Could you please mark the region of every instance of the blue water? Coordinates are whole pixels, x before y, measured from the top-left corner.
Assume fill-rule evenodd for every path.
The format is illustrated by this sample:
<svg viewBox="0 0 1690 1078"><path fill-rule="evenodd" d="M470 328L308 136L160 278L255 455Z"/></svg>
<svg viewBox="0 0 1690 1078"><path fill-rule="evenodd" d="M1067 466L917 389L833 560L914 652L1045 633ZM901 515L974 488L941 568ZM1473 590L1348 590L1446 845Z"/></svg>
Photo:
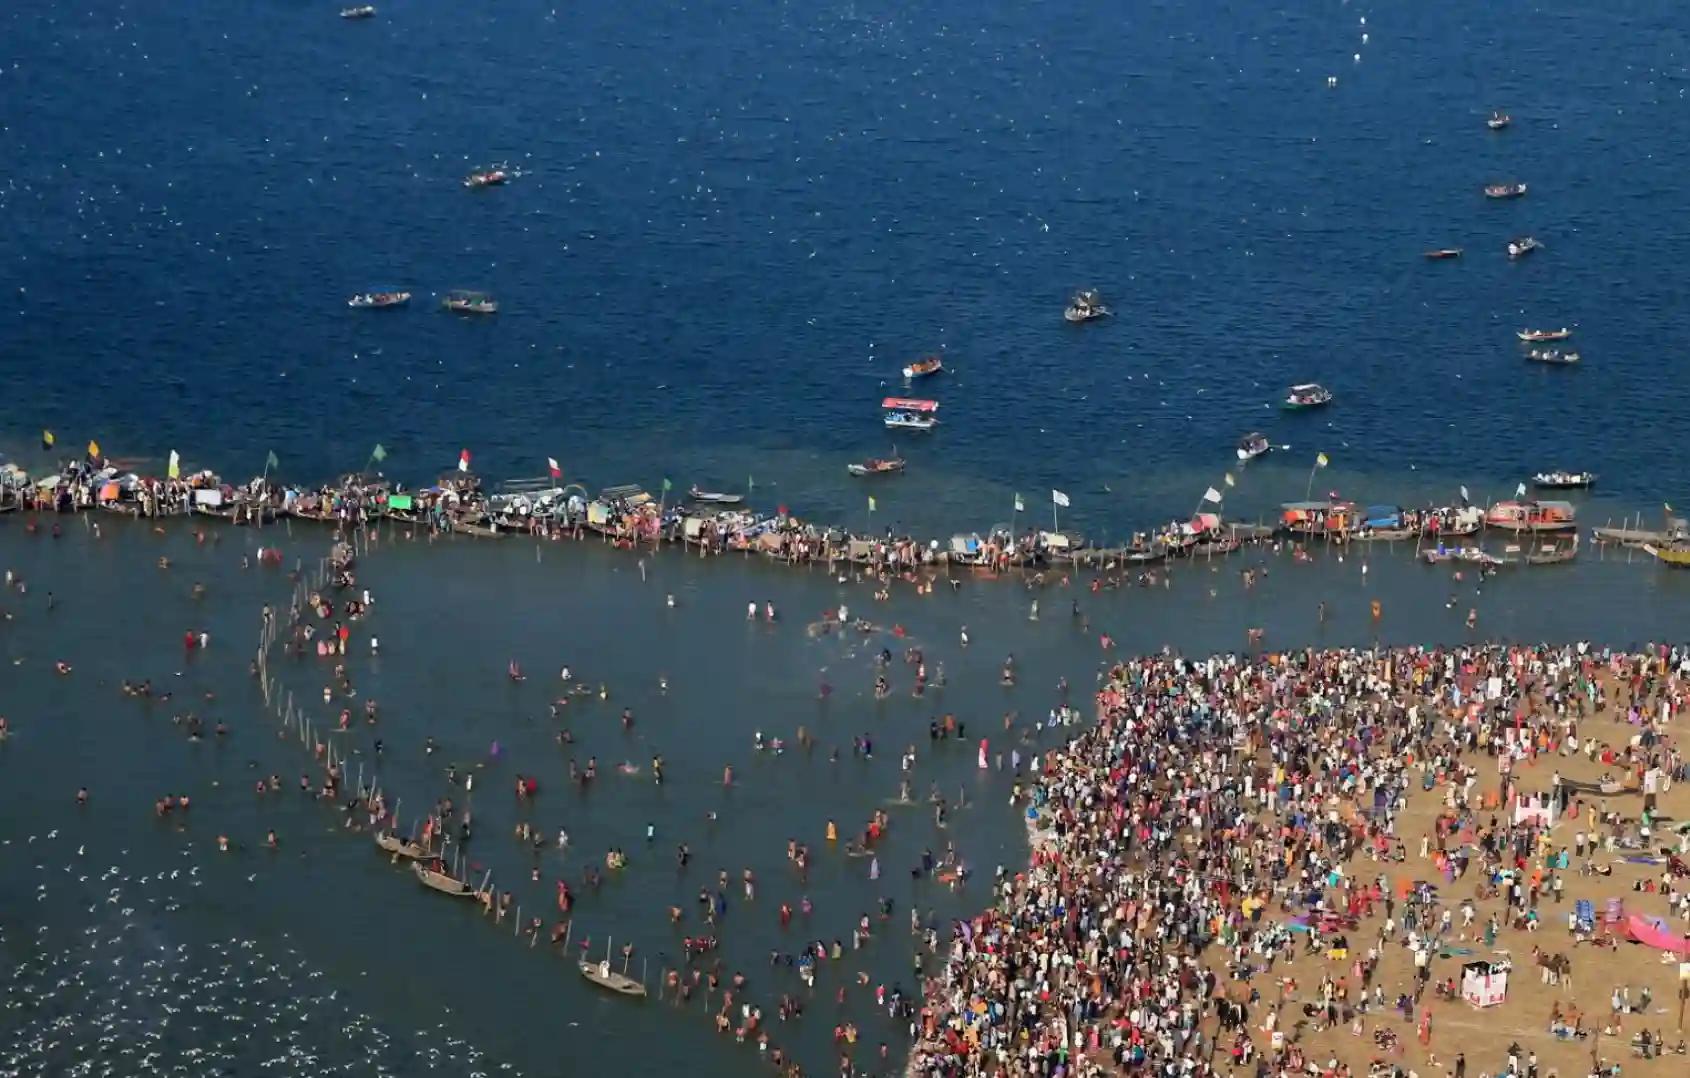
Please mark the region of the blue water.
<svg viewBox="0 0 1690 1078"><path fill-rule="evenodd" d="M1682 290L1686 87L1685 17L1670 6L1496 3L1454 11L1414 4L1136 4L1081 14L1068 5L858 4L388 5L371 22L343 23L329 3L102 5L92 12L28 0L0 15L5 109L0 280L10 313L0 325L1 422L16 453L48 425L71 447L96 436L109 454L257 471L271 448L300 479L360 466L379 440L395 473L425 479L468 446L487 475L536 474L550 455L589 485L662 476L774 488L797 507L837 512L862 504L840 465L888 447L875 405L913 355L943 348L955 373L922 387L944 400L944 428L903 451L941 487L998 506L1015 490L1181 481L1143 504L1079 497L1074 520L1100 530L1185 512L1247 429L1264 428L1302 463L1323 448L1338 467L1401 476L1408 466L1500 494L1525 472L1555 465L1595 469L1618 506L1642 508L1674 494L1668 435L1686 419L1673 298ZM1520 361L1511 331L1520 326L1577 323L1581 370L1542 370ZM1269 408L1289 383L1313 378L1339 394L1327 413L1288 418ZM492 290L505 308L491 321L448 318L434 298L454 286ZM1058 317L1069 289L1100 287L1120 317L1076 330ZM345 296L378 285L417 291L409 311L348 312ZM462 174L498 160L524 172L504 190L466 192ZM1487 204L1478 187L1506 177L1531 184L1522 201ZM1547 249L1510 265L1502 242L1530 230ZM932 497L889 486L880 504L894 514ZM1481 122L1492 106L1511 110L1515 127L1494 135ZM1459 263L1425 264L1421 249L1466 246ZM1262 499L1302 496L1289 478ZM1358 496L1395 497L1383 479Z"/></svg>

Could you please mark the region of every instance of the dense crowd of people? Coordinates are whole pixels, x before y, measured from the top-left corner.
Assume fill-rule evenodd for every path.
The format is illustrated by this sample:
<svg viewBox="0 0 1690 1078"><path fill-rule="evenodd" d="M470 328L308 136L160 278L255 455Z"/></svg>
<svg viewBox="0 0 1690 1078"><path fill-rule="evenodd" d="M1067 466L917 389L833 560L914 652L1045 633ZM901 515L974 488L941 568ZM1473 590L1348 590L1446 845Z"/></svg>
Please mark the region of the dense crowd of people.
<svg viewBox="0 0 1690 1078"><path fill-rule="evenodd" d="M1562 648L1484 646L1443 650L1305 651L1259 657L1145 658L1115 665L1098 695L1100 722L1045 759L1025 803L1034 852L1026 872L997 874L993 906L937 943L944 968L928 982L911 1076L1103 1074L1127 1067L1178 1078L1228 1071L1348 1073L1340 1061L1307 1059L1299 1033L1343 1024L1382 1047L1394 1045L1401 1024L1429 1042L1431 957L1456 937L1492 941L1500 927L1535 927L1540 901L1559 900L1566 872L1596 872L1597 831L1608 847L1647 845L1655 795L1686 775L1686 762L1669 731L1690 690L1690 649L1655 647L1634 655L1578 646ZM1564 780L1554 760L1578 754L1601 760L1617 784L1645 795L1637 820L1608 810L1602 790ZM1411 797L1437 799L1435 837L1407 850L1396 826ZM1623 745L1598 744L1580 725L1611 707L1622 708L1636 735ZM1318 984L1296 984L1282 966L1301 952L1330 959ZM1690 920L1682 862L1676 859L1659 884L1679 917ZM1378 966L1391 947L1408 948L1415 973L1398 984L1384 985ZM1578 860L1548 830L1562 813L1579 818ZM1481 899L1459 904L1439 890L1476 873ZM1362 938L1362 919L1371 917L1383 927Z"/></svg>

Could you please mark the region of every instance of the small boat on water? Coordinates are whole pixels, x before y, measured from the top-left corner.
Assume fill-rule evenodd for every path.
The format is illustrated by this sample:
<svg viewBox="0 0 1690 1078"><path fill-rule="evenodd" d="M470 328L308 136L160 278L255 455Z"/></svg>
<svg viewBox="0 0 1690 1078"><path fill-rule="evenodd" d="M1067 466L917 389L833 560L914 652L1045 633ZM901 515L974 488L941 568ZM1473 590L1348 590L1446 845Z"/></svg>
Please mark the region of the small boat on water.
<svg viewBox="0 0 1690 1078"><path fill-rule="evenodd" d="M1422 256L1429 260L1443 260L1459 258L1463 255L1463 248L1440 248L1425 251Z"/></svg>
<svg viewBox="0 0 1690 1078"><path fill-rule="evenodd" d="M1451 562L1460 562L1477 564L1494 567L1504 564L1503 560L1477 547L1448 548L1441 546L1421 552L1421 558L1430 564L1441 564Z"/></svg>
<svg viewBox="0 0 1690 1078"><path fill-rule="evenodd" d="M1581 356L1576 352L1562 352L1556 349L1531 349L1526 352L1525 358L1529 361L1550 365L1573 365L1579 363Z"/></svg>
<svg viewBox="0 0 1690 1078"><path fill-rule="evenodd" d="M742 495L702 490L696 486L692 486L689 490L688 495L693 502L704 504L721 505L738 505L743 503L744 499Z"/></svg>
<svg viewBox="0 0 1690 1078"><path fill-rule="evenodd" d="M1238 459L1242 461L1249 461L1266 454L1272 450L1272 445L1262 433L1252 432L1241 439L1236 450Z"/></svg>
<svg viewBox="0 0 1690 1078"><path fill-rule="evenodd" d="M412 863L412 870L421 883L430 888L453 897L474 898L479 892L465 881L458 878L450 873L445 862L436 858L427 862L419 860Z"/></svg>
<svg viewBox="0 0 1690 1078"><path fill-rule="evenodd" d="M378 309L407 305L413 296L409 291L394 291L392 292L367 292L354 295L348 301L348 307L356 309Z"/></svg>
<svg viewBox="0 0 1690 1078"><path fill-rule="evenodd" d="M376 13L376 8L372 5L361 5L341 9L340 18L351 20L365 19L373 17Z"/></svg>
<svg viewBox="0 0 1690 1078"><path fill-rule="evenodd" d="M1690 567L1690 542L1681 540L1663 544L1645 544L1640 548L1665 564L1673 567L1684 568Z"/></svg>
<svg viewBox="0 0 1690 1078"><path fill-rule="evenodd" d="M1483 190L1486 198L1503 200L1519 198L1526 194L1527 187L1526 183L1511 182L1486 185Z"/></svg>
<svg viewBox="0 0 1690 1078"><path fill-rule="evenodd" d="M1554 330L1523 329L1516 332L1516 336L1521 342L1530 343L1536 343L1557 341L1569 339L1573 334L1573 329L1566 327Z"/></svg>
<svg viewBox="0 0 1690 1078"><path fill-rule="evenodd" d="M943 371L942 359L938 356L928 356L906 366L902 370L903 375L907 380L937 374Z"/></svg>
<svg viewBox="0 0 1690 1078"><path fill-rule="evenodd" d="M1292 386L1281 406L1288 410L1300 410L1324 406L1330 403L1335 398L1331 392L1318 384L1310 383Z"/></svg>
<svg viewBox="0 0 1690 1078"><path fill-rule="evenodd" d="M505 169L496 167L473 171L464 178L463 184L466 188L477 189L501 185L507 182L511 176Z"/></svg>
<svg viewBox="0 0 1690 1078"><path fill-rule="evenodd" d="M1083 290L1074 294L1064 312L1064 319L1070 323L1083 323L1109 316L1111 312L1109 308L1103 304L1099 295L1095 290Z"/></svg>
<svg viewBox="0 0 1690 1078"><path fill-rule="evenodd" d="M1542 246L1535 238L1528 236L1522 236L1509 241L1506 247L1507 256L1512 260L1521 258Z"/></svg>
<svg viewBox="0 0 1690 1078"><path fill-rule="evenodd" d="M643 983L626 975L626 969L629 958L625 958L624 971L619 973L610 968L610 941L607 937L606 956L600 963L584 959L579 960L578 966L583 977L592 983L621 995L639 998L646 997L647 991Z"/></svg>
<svg viewBox="0 0 1690 1078"><path fill-rule="evenodd" d="M419 843L405 839L388 830L377 835L375 841L379 849L394 855L398 858L415 861L420 861L431 857L431 851Z"/></svg>
<svg viewBox="0 0 1690 1078"><path fill-rule="evenodd" d="M1509 126L1512 123L1511 116L1504 112L1498 111L1494 111L1486 121L1487 128L1492 131L1499 131Z"/></svg>
<svg viewBox="0 0 1690 1078"><path fill-rule="evenodd" d="M1543 565L1562 564L1574 561L1578 552L1579 544L1578 535L1574 532L1571 543L1546 543L1527 550L1520 559L1527 565Z"/></svg>
<svg viewBox="0 0 1690 1078"><path fill-rule="evenodd" d="M1576 527L1576 509L1571 503L1564 501L1551 501L1510 500L1497 503L1486 512L1484 520L1487 527L1516 532L1539 532L1570 531Z"/></svg>
<svg viewBox="0 0 1690 1078"><path fill-rule="evenodd" d="M1592 487L1598 476L1588 471L1584 472L1551 471L1535 474L1532 478L1533 485L1540 488L1551 489L1574 489Z"/></svg>
<svg viewBox="0 0 1690 1078"><path fill-rule="evenodd" d="M882 407L885 411L883 419L884 425L891 429L903 429L925 431L933 429L938 423L936 415L939 405L937 401L910 398L888 397L883 400Z"/></svg>
<svg viewBox="0 0 1690 1078"><path fill-rule="evenodd" d="M906 463L902 457L874 458L861 462L847 464L847 470L850 475L859 477L900 473L905 469Z"/></svg>
<svg viewBox="0 0 1690 1078"><path fill-rule="evenodd" d="M458 290L447 293L443 301L444 308L455 313L494 315L499 310L498 303L492 297L484 293Z"/></svg>

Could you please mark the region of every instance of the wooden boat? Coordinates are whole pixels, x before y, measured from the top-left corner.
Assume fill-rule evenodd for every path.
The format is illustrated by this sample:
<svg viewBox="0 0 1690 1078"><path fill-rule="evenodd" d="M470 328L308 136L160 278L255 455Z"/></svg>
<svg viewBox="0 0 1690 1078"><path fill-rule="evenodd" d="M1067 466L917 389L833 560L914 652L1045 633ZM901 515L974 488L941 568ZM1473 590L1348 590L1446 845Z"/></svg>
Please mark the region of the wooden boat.
<svg viewBox="0 0 1690 1078"><path fill-rule="evenodd" d="M378 848L399 858L414 861L421 861L431 856L431 852L418 843L402 838L390 831L384 831L376 836L375 842Z"/></svg>
<svg viewBox="0 0 1690 1078"><path fill-rule="evenodd" d="M1328 390L1318 384L1311 383L1292 386L1281 406L1288 410L1302 410L1327 405L1334 399L1334 395Z"/></svg>
<svg viewBox="0 0 1690 1078"><path fill-rule="evenodd" d="M1497 503L1485 515L1485 526L1516 532L1544 532L1573 530L1576 526L1576 510L1572 504L1564 501L1522 501L1510 500Z"/></svg>
<svg viewBox="0 0 1690 1078"><path fill-rule="evenodd" d="M605 960L596 963L585 959L578 961L578 967L583 977L592 983L621 995L637 998L646 998L647 991L643 983L626 975L627 960L625 960L624 972L618 973L610 968L610 941L607 937Z"/></svg>
<svg viewBox="0 0 1690 1078"><path fill-rule="evenodd" d="M1540 248L1542 245L1531 236L1522 236L1509 241L1505 249L1509 259L1516 260Z"/></svg>
<svg viewBox="0 0 1690 1078"><path fill-rule="evenodd" d="M1690 567L1690 544L1681 540L1668 545L1644 544L1642 549L1667 565L1680 568Z"/></svg>
<svg viewBox="0 0 1690 1078"><path fill-rule="evenodd" d="M882 421L887 428L926 431L930 430L939 423L935 414L939 407L938 401L893 397L884 398L881 407L886 410Z"/></svg>
<svg viewBox="0 0 1690 1078"><path fill-rule="evenodd" d="M1477 564L1494 567L1506 564L1503 560L1476 547L1446 548L1441 546L1437 548L1426 550L1421 553L1421 558L1429 564L1441 564L1451 562L1459 562Z"/></svg>
<svg viewBox="0 0 1690 1078"><path fill-rule="evenodd" d="M1584 472L1574 473L1562 471L1536 473L1532 478L1533 486L1546 489L1571 489L1592 487L1597 478L1596 473Z"/></svg>
<svg viewBox="0 0 1690 1078"><path fill-rule="evenodd" d="M464 178L463 185L467 188L476 189L497 186L506 183L510 177L508 172L502 168L491 168L472 172Z"/></svg>
<svg viewBox="0 0 1690 1078"><path fill-rule="evenodd" d="M444 298L443 305L446 310L456 313L487 315L496 314L499 308L498 304L492 297L482 293L455 289Z"/></svg>
<svg viewBox="0 0 1690 1078"><path fill-rule="evenodd" d="M412 861L412 871L423 885L444 894L455 897L471 898L476 897L479 892L465 881L459 879L445 871L446 865L438 858L430 862Z"/></svg>
<svg viewBox="0 0 1690 1078"><path fill-rule="evenodd" d="M703 504L722 505L739 505L745 500L741 495L718 492L705 491L693 485L687 494L692 501Z"/></svg>
<svg viewBox="0 0 1690 1078"><path fill-rule="evenodd" d="M1522 329L1516 332L1517 339L1525 343L1539 343L1559 341L1570 338L1574 331L1566 326L1561 328L1552 330Z"/></svg>
<svg viewBox="0 0 1690 1078"><path fill-rule="evenodd" d="M1237 458L1242 461L1249 461L1266 454L1272 450L1272 445L1263 434L1255 431L1244 436L1240 441L1236 449Z"/></svg>
<svg viewBox="0 0 1690 1078"><path fill-rule="evenodd" d="M850 475L857 476L867 476L893 474L901 472L905 469L906 462L900 456L888 459L872 458L864 462L847 464L847 470Z"/></svg>
<svg viewBox="0 0 1690 1078"><path fill-rule="evenodd" d="M1460 258L1463 253L1463 248L1442 248L1428 250L1423 253L1423 257L1429 260L1442 260Z"/></svg>
<svg viewBox="0 0 1690 1078"><path fill-rule="evenodd" d="M378 309L402 306L409 303L412 297L409 291L396 291L394 292L367 292L354 295L348 301L348 307L356 309Z"/></svg>
<svg viewBox="0 0 1690 1078"><path fill-rule="evenodd" d="M1527 192L1527 185L1523 183L1500 183L1487 185L1483 189L1485 197L1489 199L1513 199L1521 197Z"/></svg>
<svg viewBox="0 0 1690 1078"><path fill-rule="evenodd" d="M1524 553L1522 560L1526 565L1540 565L1563 564L1574 560L1578 551L1578 537L1575 531L1571 544L1545 544Z"/></svg>
<svg viewBox="0 0 1690 1078"><path fill-rule="evenodd" d="M943 365L941 357L935 356L928 356L904 367L902 373L907 380L937 374L943 372Z"/></svg>
<svg viewBox="0 0 1690 1078"><path fill-rule="evenodd" d="M361 5L341 9L340 18L351 20L366 19L372 17L376 14L376 8L371 5Z"/></svg>
<svg viewBox="0 0 1690 1078"><path fill-rule="evenodd" d="M1508 127L1511 123L1511 117L1506 113L1498 111L1493 111L1491 115L1486 121L1487 128L1492 131L1499 131Z"/></svg>
<svg viewBox="0 0 1690 1078"><path fill-rule="evenodd" d="M1093 290L1081 290L1073 296L1064 311L1064 320L1073 324L1087 322L1109 316L1112 312L1102 302L1098 293Z"/></svg>
<svg viewBox="0 0 1690 1078"><path fill-rule="evenodd" d="M1574 365L1580 361L1580 354L1576 352L1562 352L1556 349L1533 349L1526 352L1525 357L1528 361L1551 365Z"/></svg>

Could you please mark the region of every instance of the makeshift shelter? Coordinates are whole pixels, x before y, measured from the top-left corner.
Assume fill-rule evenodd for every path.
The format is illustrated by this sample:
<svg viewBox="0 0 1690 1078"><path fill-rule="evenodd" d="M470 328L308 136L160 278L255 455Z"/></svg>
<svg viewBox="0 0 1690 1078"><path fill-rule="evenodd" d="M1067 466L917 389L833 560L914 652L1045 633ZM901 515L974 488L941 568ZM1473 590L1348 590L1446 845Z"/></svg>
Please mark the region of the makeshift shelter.
<svg viewBox="0 0 1690 1078"><path fill-rule="evenodd" d="M1500 1004L1506 1000L1509 969L1505 966L1487 961L1480 960L1465 963L1462 968L1460 990L1462 999L1476 1007L1483 1008Z"/></svg>

